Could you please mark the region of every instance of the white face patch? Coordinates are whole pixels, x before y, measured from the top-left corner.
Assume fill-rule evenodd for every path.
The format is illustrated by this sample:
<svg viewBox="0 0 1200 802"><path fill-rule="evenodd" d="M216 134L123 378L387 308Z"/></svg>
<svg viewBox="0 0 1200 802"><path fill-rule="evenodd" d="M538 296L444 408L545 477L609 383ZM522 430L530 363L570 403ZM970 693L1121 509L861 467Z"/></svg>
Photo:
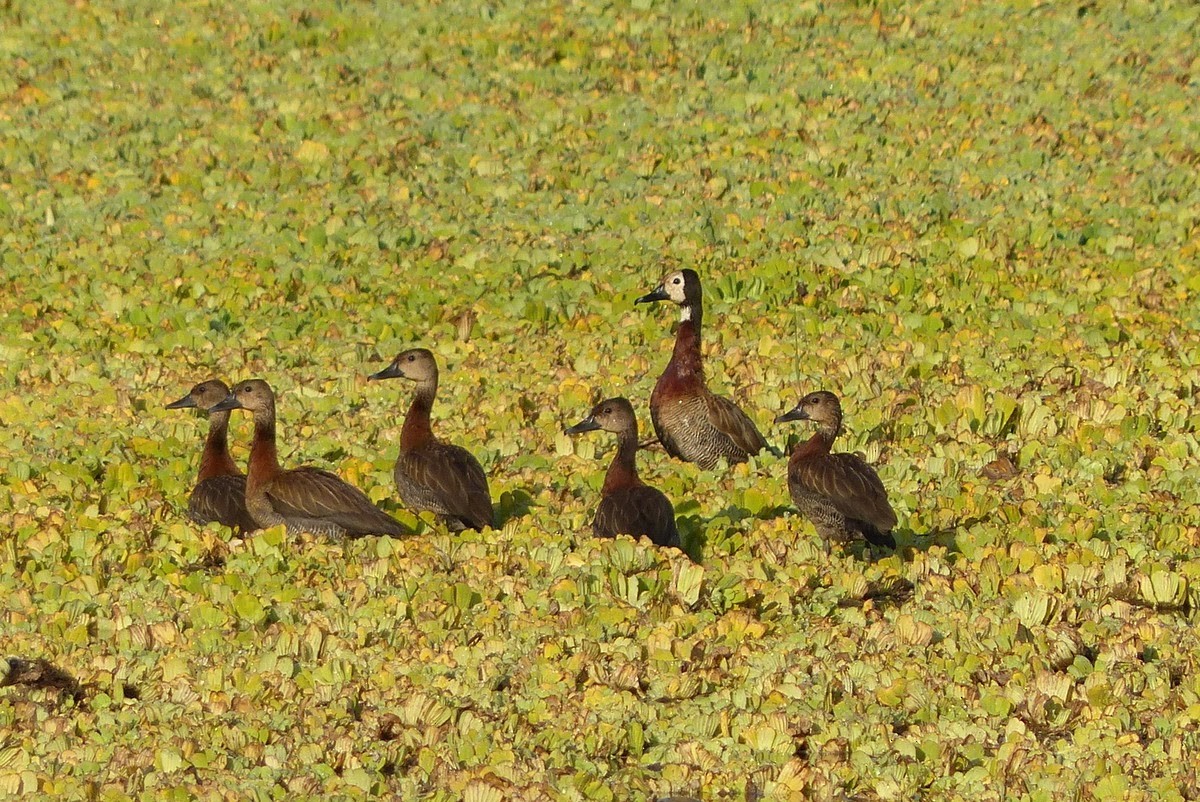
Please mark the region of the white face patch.
<svg viewBox="0 0 1200 802"><path fill-rule="evenodd" d="M682 304L686 301L685 294L685 278L683 272L678 272L672 274L665 279L663 284L668 295L671 301L677 304Z"/></svg>

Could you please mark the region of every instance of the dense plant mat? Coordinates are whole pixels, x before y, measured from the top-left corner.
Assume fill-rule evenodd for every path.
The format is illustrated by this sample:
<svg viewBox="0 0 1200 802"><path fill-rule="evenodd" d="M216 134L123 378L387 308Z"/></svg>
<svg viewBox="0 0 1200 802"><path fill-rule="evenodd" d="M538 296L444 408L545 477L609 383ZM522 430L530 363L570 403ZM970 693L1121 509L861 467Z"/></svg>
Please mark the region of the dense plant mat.
<svg viewBox="0 0 1200 802"><path fill-rule="evenodd" d="M613 3L47 3L16 0L0 5L0 464L0 747L0 794L84 799L650 799L672 794L716 799L1180 799L1198 797L1200 510L1198 429L1200 72L1195 3ZM769 422L814 388L840 394L850 430L837 442L877 467L899 517L897 554L825 547L789 504L785 458L764 454L729 470L702 471L651 449L639 455L640 474L674 501L686 553L589 535L611 442L561 434L603 396L628 395L648 433L647 397L670 352L672 314L631 303L675 267L695 267L705 282L705 360L712 390L734 398L779 448L809 432ZM212 377L268 379L279 393L280 459L336 470L417 534L336 542L271 529L242 539L185 518L206 421L162 406ZM456 535L400 507L390 475L409 387L365 382L403 347L429 346L443 366L435 429L475 453L488 473L502 529ZM250 421L233 418L233 456L244 464Z"/></svg>

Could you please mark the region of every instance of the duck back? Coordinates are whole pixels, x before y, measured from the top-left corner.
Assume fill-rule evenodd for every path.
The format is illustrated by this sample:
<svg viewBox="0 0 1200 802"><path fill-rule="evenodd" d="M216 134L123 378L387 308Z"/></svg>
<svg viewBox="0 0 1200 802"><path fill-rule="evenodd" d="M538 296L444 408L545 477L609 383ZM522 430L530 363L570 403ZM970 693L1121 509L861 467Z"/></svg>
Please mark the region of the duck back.
<svg viewBox="0 0 1200 802"><path fill-rule="evenodd" d="M213 522L220 523L242 533L251 532L258 528L247 509L245 499L246 478L239 474L221 474L202 479L193 490L189 499L189 517L195 522L201 525Z"/></svg>
<svg viewBox="0 0 1200 802"><path fill-rule="evenodd" d="M442 519L451 530L481 529L494 525L494 513L485 472L477 460L464 448L434 440L417 449L401 451L394 466L394 477L401 500L411 509L432 511Z"/></svg>
<svg viewBox="0 0 1200 802"><path fill-rule="evenodd" d="M364 493L331 472L307 466L281 472L261 488L261 493L279 520L275 522L287 524L290 530L306 531L334 536L358 536L374 534L398 536L407 533L402 525L372 503Z"/></svg>
<svg viewBox="0 0 1200 802"><path fill-rule="evenodd" d="M680 539L672 505L663 493L655 488L643 484L623 488L604 496L599 505L593 523L594 536L605 538L612 538L621 533L635 538L646 536L657 545L680 547Z"/></svg>
<svg viewBox="0 0 1200 802"><path fill-rule="evenodd" d="M875 470L857 455L849 453L830 453L817 436L808 443L797 447L789 463L789 491L800 512L813 523L821 536L829 540L842 541L864 538L870 543L895 548L896 542L890 533L897 523L897 518L887 498L886 491Z"/></svg>
<svg viewBox="0 0 1200 802"><path fill-rule="evenodd" d="M661 378L651 397L651 416L655 431L668 454L682 460L696 463L705 470L715 468L722 457L731 464L742 462L767 447L767 443L752 421L729 399L712 394L705 388L698 392L680 392L670 383L664 384Z"/></svg>

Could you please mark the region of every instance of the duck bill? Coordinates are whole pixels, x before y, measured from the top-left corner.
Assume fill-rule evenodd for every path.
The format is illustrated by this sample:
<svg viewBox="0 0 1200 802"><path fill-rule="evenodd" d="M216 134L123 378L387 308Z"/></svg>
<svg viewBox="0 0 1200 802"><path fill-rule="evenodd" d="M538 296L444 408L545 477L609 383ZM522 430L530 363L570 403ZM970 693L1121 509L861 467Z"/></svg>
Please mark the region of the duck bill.
<svg viewBox="0 0 1200 802"><path fill-rule="evenodd" d="M236 396L231 393L227 397L210 408L208 412L213 412L224 411L243 408L243 406L238 400Z"/></svg>
<svg viewBox="0 0 1200 802"><path fill-rule="evenodd" d="M403 375L396 363L393 363L385 368L368 376L368 380L382 380L402 377Z"/></svg>
<svg viewBox="0 0 1200 802"><path fill-rule="evenodd" d="M579 434L591 431L595 431L601 428L600 424L595 419L593 415L564 430L566 434L571 435Z"/></svg>
<svg viewBox="0 0 1200 802"><path fill-rule="evenodd" d="M808 412L801 407L797 407L775 418L775 423L780 423L810 419Z"/></svg>
<svg viewBox="0 0 1200 802"><path fill-rule="evenodd" d="M649 293L638 298L634 302L635 304L650 303L668 300L669 296L666 291L663 285L661 284Z"/></svg>
<svg viewBox="0 0 1200 802"><path fill-rule="evenodd" d="M193 397L189 394L181 398L166 405L164 409L182 409L195 408L197 407L197 403Z"/></svg>

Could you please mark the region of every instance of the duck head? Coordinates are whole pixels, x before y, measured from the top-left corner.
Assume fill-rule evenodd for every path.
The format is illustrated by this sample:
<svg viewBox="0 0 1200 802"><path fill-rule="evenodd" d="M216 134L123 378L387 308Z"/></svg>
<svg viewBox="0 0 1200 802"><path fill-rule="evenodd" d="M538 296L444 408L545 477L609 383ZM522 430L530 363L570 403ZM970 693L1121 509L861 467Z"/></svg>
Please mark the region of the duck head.
<svg viewBox="0 0 1200 802"><path fill-rule="evenodd" d="M274 394L267 382L257 379L238 382L223 401L210 408L210 411L244 409L254 412L270 410L274 410Z"/></svg>
<svg viewBox="0 0 1200 802"><path fill-rule="evenodd" d="M594 406L587 418L565 430L566 434L573 435L591 431L602 430L610 432L636 431L637 427L636 418L631 403L623 397L616 397L601 402Z"/></svg>
<svg viewBox="0 0 1200 802"><path fill-rule="evenodd" d="M689 268L673 272L665 276L657 287L649 293L635 300L635 304L669 301L678 305L696 305L701 302L702 294L699 276L694 270Z"/></svg>
<svg viewBox="0 0 1200 802"><path fill-rule="evenodd" d="M378 380L394 378L404 378L419 382L436 381L438 374L437 364L434 356L430 350L423 348L413 348L399 353L387 367L375 373L368 376L368 380Z"/></svg>
<svg viewBox="0 0 1200 802"><path fill-rule="evenodd" d="M214 379L199 383L192 387L188 394L177 400L166 405L165 409L182 409L195 408L206 411L211 410L228 396L230 392L228 386L222 381Z"/></svg>

